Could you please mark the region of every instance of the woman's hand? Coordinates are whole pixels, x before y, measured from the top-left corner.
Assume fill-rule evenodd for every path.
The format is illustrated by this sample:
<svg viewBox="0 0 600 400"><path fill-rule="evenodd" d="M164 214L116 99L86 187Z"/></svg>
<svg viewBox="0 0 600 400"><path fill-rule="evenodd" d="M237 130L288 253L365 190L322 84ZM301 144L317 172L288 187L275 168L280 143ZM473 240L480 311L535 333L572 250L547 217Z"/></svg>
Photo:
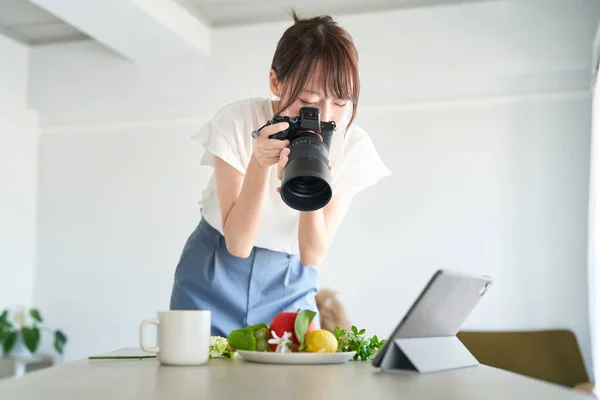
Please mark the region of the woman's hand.
<svg viewBox="0 0 600 400"><path fill-rule="evenodd" d="M288 128L289 124L286 122L279 123L267 126L260 131L253 150L253 157L258 161L259 165L266 168L281 162L281 155L283 150L287 149L289 154L289 149L286 148L290 145L289 140L270 139L269 136L284 130Z"/></svg>
<svg viewBox="0 0 600 400"><path fill-rule="evenodd" d="M289 155L291 151L291 150L288 146L281 151L280 156L278 162L278 176L279 180L281 180L283 171L289 160ZM279 187L278 190L279 192Z"/></svg>

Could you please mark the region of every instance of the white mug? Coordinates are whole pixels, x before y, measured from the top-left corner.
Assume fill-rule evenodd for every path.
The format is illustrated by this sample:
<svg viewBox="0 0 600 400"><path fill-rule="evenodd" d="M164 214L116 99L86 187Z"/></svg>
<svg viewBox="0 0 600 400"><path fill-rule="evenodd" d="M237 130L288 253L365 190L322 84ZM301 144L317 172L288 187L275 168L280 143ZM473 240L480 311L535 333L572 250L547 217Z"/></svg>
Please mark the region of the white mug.
<svg viewBox="0 0 600 400"><path fill-rule="evenodd" d="M211 315L209 310L172 310L168 311L159 311L156 319L148 319L143 321L140 326L140 345L143 351L157 354L157 359L161 364L170 365L197 365L206 363L209 359L211 324ZM148 347L144 340L144 330L146 326L152 324L157 325L157 347Z"/></svg>

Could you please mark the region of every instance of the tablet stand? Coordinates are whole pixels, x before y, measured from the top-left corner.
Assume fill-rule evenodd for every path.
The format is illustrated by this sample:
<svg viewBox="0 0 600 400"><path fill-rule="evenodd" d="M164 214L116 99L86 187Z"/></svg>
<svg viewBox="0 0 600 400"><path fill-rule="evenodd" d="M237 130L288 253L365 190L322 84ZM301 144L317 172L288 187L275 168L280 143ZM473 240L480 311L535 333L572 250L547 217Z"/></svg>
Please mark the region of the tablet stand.
<svg viewBox="0 0 600 400"><path fill-rule="evenodd" d="M415 371L419 373L429 373L475 366L480 364L456 336L447 336L445 337L396 338L388 345L387 350L383 356L381 367L382 371Z"/></svg>

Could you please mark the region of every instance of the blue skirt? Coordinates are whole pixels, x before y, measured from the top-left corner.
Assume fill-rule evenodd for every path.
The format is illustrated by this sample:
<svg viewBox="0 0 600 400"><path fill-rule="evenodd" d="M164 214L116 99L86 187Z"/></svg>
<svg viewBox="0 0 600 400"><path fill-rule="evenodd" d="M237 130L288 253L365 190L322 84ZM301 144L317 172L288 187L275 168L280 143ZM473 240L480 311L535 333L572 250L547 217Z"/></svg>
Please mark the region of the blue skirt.
<svg viewBox="0 0 600 400"><path fill-rule="evenodd" d="M304 267L301 263L299 256L255 247L248 258L241 258L231 255L225 245L225 237L202 218L197 227L187 240L175 272L174 282L170 305L170 310L211 310L211 335L227 337L232 330L263 322L269 325L274 316L279 312L306 309L316 311L315 321L319 326L319 317L315 299L318 288L318 275L315 267Z"/></svg>

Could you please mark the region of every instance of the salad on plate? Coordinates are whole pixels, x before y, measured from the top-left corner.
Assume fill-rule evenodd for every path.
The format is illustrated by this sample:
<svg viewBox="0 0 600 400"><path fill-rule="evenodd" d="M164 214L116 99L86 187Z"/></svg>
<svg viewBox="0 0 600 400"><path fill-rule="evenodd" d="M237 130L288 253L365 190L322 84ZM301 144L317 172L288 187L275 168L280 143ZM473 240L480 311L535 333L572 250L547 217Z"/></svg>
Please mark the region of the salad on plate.
<svg viewBox="0 0 600 400"><path fill-rule="evenodd" d="M348 359L356 361L373 359L386 340L380 340L376 335L371 337L367 336L364 329L358 330L354 325L349 331L336 327L333 332L318 328L315 320L316 312L309 310L299 310L295 312L282 312L276 315L268 326L265 322L232 330L227 338L218 338L218 349L211 344L211 356L219 354L225 357L231 357L238 353L243 353L242 358L250 352L284 354L289 359L296 355L296 357L306 357L312 354L326 360L327 355L335 356L339 359L340 353L348 353Z"/></svg>

